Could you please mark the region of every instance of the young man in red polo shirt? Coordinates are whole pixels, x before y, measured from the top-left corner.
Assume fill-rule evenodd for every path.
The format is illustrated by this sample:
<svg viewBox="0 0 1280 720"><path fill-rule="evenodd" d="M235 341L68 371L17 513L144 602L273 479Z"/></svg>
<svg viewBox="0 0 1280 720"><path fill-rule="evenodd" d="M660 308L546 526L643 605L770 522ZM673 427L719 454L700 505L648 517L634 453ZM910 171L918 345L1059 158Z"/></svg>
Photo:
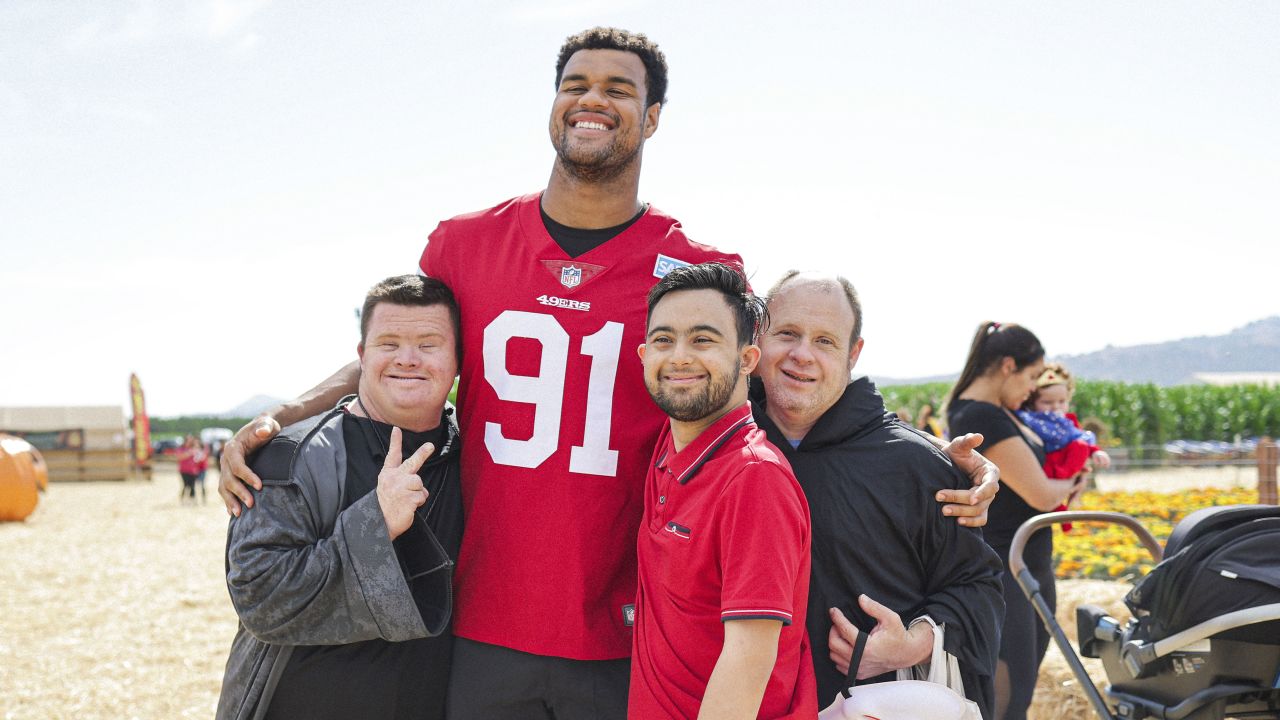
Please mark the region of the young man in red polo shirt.
<svg viewBox="0 0 1280 720"><path fill-rule="evenodd" d="M646 478L643 522L637 539L639 578L628 717L637 720L655 718L814 718L817 713L815 683L805 624L810 565L810 522L807 504L787 462L754 423L747 399L747 378L759 359L759 349L751 342L764 311L739 271L716 262L674 269L649 292L646 343L639 348L647 392L670 419L661 431Z"/></svg>

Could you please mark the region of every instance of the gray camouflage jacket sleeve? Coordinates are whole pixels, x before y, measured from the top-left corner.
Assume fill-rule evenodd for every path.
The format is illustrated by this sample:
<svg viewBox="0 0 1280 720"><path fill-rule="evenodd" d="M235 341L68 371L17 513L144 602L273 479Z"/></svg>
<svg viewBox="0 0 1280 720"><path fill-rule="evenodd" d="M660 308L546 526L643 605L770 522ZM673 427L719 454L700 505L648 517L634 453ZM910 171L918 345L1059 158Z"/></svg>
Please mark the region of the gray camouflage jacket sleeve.
<svg viewBox="0 0 1280 720"><path fill-rule="evenodd" d="M377 638L397 642L429 635L392 545L375 492L368 494L340 513L346 468L339 418L320 427L294 456L288 478L281 480L265 478L255 505L230 522L227 555L227 581L231 599L245 629L262 642L280 645L326 645L351 643Z"/></svg>

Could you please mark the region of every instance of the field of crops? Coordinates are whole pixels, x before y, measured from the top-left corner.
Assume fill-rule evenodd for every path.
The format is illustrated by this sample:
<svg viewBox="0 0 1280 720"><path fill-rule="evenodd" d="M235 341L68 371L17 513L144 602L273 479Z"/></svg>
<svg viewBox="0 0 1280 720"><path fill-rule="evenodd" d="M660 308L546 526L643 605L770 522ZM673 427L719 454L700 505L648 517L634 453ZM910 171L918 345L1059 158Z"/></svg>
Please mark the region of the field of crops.
<svg viewBox="0 0 1280 720"><path fill-rule="evenodd" d="M1057 577L1065 579L1096 579L1130 581L1145 574L1153 565L1151 556L1131 531L1119 525L1085 524L1075 523L1069 533L1055 527L1054 552ZM1133 516L1163 544L1178 521L1194 510L1211 506L1256 503L1257 489L1201 489L1169 494L1154 492L1088 492L1083 495L1077 509L1120 512Z"/></svg>
<svg viewBox="0 0 1280 720"><path fill-rule="evenodd" d="M1220 386L1194 385L1163 387L1150 384L1134 384L1100 381L1081 381L1073 401L1076 413L1081 420L1094 419L1105 429L1101 436L1105 445L1133 447L1160 445L1174 440L1229 441L1237 437L1280 436L1280 388L1251 385ZM938 410L950 389L948 382L880 387L889 409L907 408L914 414L926 403Z"/></svg>

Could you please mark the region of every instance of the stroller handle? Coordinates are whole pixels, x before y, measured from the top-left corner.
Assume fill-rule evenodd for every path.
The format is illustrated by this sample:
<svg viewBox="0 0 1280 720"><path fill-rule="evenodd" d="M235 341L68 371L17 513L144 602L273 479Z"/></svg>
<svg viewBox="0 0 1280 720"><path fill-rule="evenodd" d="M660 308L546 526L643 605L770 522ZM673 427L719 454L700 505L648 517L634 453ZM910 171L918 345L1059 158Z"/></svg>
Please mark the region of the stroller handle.
<svg viewBox="0 0 1280 720"><path fill-rule="evenodd" d="M1134 518L1118 512L1063 511L1047 513L1031 518L1020 526L1013 537L1009 553L1009 570L1067 661L1098 716L1110 720L1118 720L1118 716L1112 714L1098 689L1094 684L1040 591L1040 585L1026 567L1022 556L1028 540L1033 533L1050 525L1066 522L1099 522L1123 525L1133 531L1158 563L1162 558L1162 548L1152 535Z"/></svg>
<svg viewBox="0 0 1280 720"><path fill-rule="evenodd" d="M1063 511L1045 513L1032 518L1021 525L1014 535L1009 551L1009 569L1014 577L1021 577L1026 569L1023 554L1027 541L1033 533L1047 526L1067 522L1098 522L1122 525L1132 531L1151 554L1157 563L1162 559L1163 551L1159 543L1149 531L1133 517L1122 513L1098 511Z"/></svg>

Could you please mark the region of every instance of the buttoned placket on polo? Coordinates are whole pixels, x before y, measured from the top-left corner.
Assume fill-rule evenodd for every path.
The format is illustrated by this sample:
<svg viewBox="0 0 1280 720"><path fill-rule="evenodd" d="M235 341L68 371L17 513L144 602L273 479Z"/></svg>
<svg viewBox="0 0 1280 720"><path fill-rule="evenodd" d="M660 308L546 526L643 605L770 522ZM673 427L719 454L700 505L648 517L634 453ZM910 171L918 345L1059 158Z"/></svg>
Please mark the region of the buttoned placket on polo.
<svg viewBox="0 0 1280 720"><path fill-rule="evenodd" d="M677 485L675 476L667 459L675 453L668 435L667 440L667 446L656 462L655 469L657 473L656 482L658 497L652 511L650 529L656 532L662 530L668 522L669 497L673 487Z"/></svg>
<svg viewBox="0 0 1280 720"><path fill-rule="evenodd" d="M664 529L672 512L673 496L681 491L682 486L690 482L705 462L712 458L722 445L745 425L753 424L754 420L749 403L729 412L701 434L678 455L674 449L674 442L669 430L664 435L664 449L656 461L658 496L650 529L656 532ZM687 460L688 466L683 466L680 460Z"/></svg>

